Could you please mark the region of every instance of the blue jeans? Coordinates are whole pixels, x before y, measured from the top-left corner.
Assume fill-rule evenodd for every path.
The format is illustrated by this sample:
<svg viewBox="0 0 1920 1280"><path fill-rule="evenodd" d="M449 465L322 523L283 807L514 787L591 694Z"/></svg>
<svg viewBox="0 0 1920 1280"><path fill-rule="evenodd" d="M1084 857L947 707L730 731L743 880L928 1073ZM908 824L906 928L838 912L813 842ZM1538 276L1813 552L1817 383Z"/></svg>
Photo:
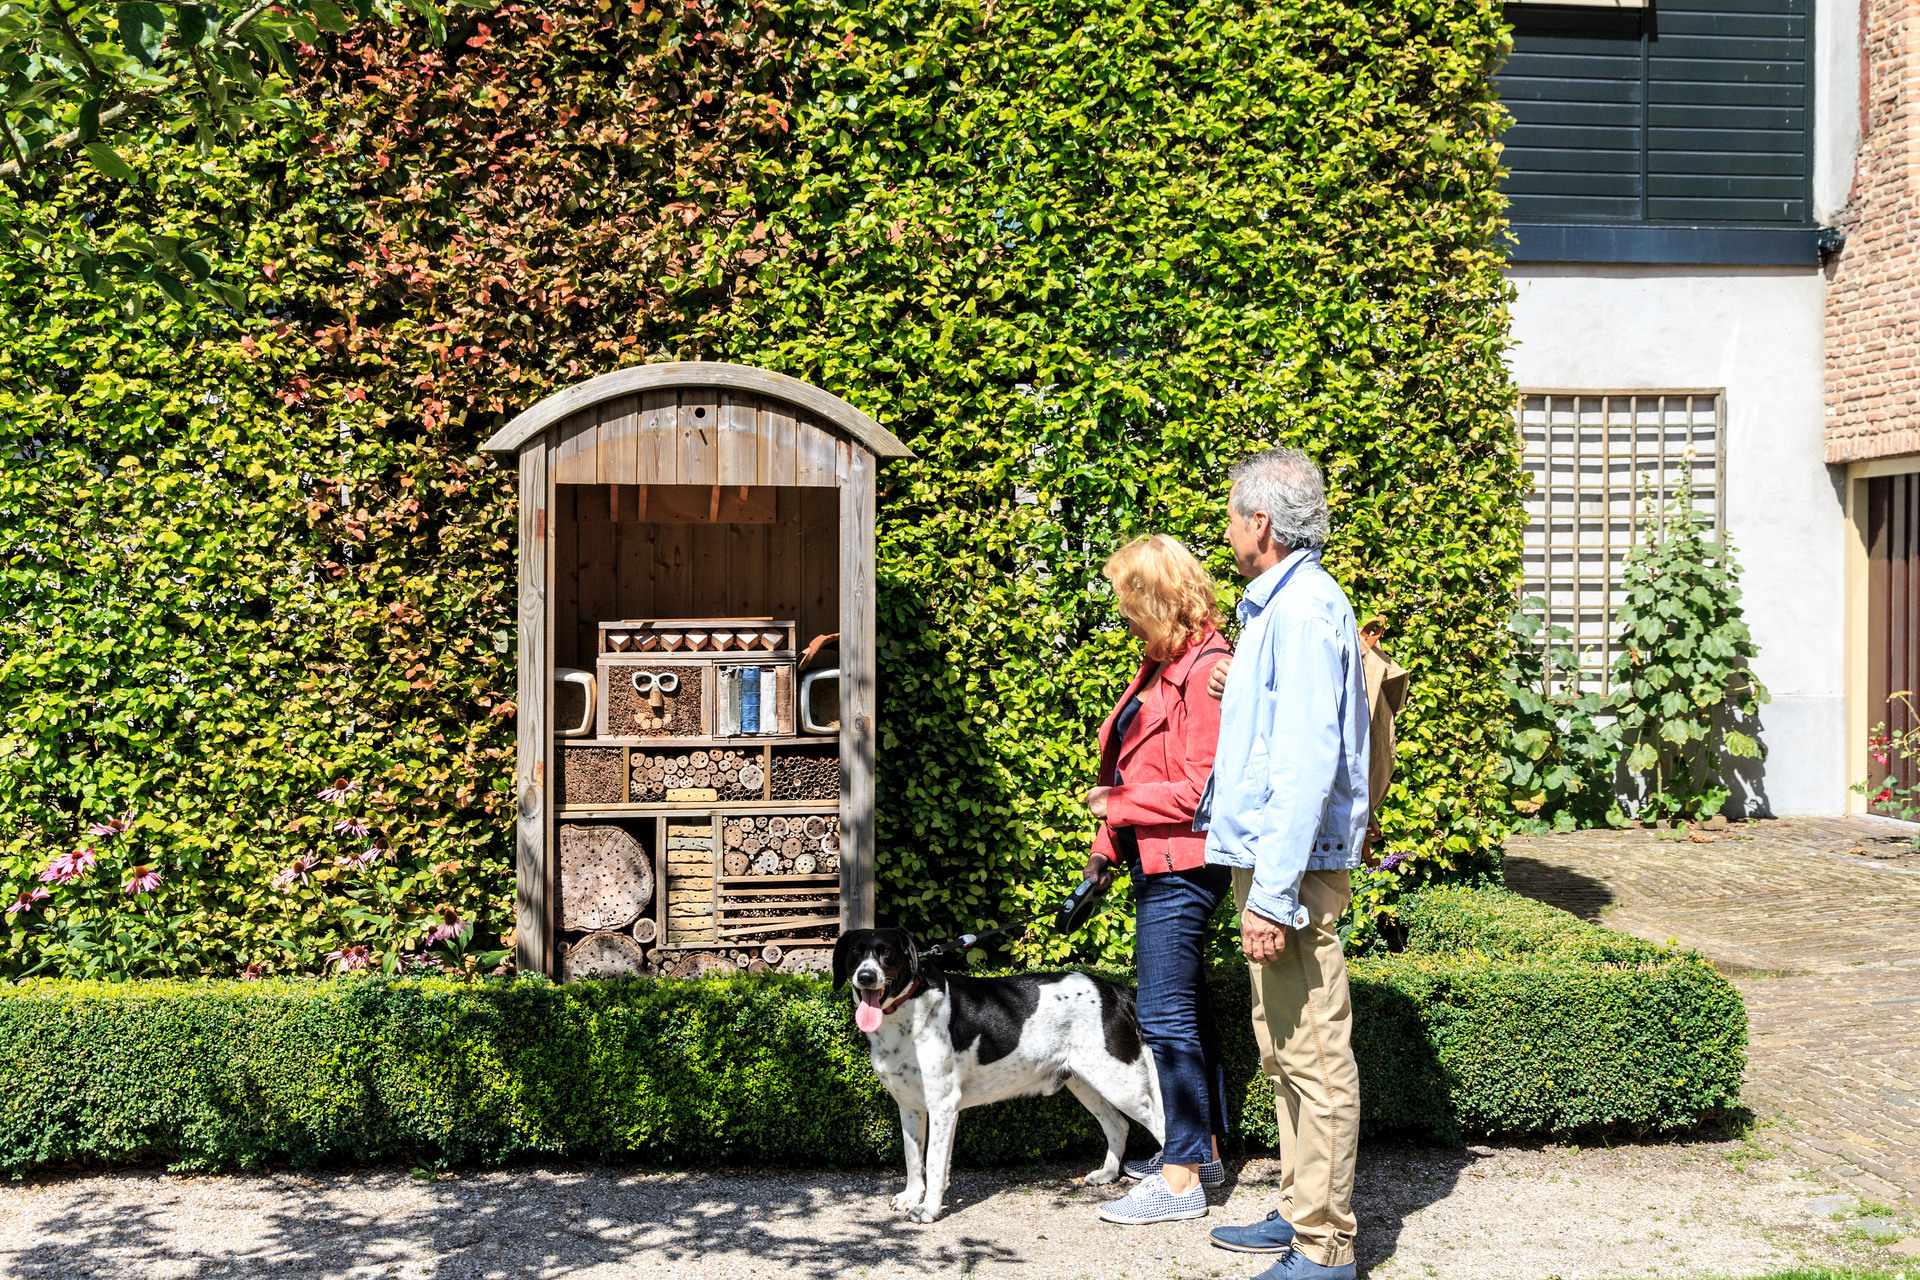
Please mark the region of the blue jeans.
<svg viewBox="0 0 1920 1280"><path fill-rule="evenodd" d="M1141 874L1137 860L1133 863L1136 917L1137 1010L1143 1033L1154 1054L1165 1116L1164 1162L1172 1164L1196 1164L1212 1159L1210 1136L1229 1133L1220 1043L1206 987L1202 952L1207 922L1232 890L1231 870L1216 866L1151 875Z"/></svg>

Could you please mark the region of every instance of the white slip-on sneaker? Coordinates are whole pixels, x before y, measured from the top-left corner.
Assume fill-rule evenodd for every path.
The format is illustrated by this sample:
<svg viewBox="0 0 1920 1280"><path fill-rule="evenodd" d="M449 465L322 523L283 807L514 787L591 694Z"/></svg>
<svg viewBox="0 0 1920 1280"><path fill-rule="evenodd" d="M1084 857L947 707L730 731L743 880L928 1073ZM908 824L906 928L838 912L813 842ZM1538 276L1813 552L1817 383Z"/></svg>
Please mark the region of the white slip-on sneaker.
<svg viewBox="0 0 1920 1280"><path fill-rule="evenodd" d="M1162 1176L1156 1173L1145 1178L1124 1197L1102 1206L1098 1216L1103 1220L1124 1225L1141 1225L1203 1217L1209 1212L1204 1187L1197 1185L1178 1195L1171 1192Z"/></svg>
<svg viewBox="0 0 1920 1280"><path fill-rule="evenodd" d="M1123 1174L1132 1179L1143 1179L1162 1170L1164 1151L1146 1159L1130 1161L1123 1163ZM1222 1186L1225 1182L1224 1162L1218 1159L1210 1159L1199 1164L1197 1172L1200 1184L1209 1188Z"/></svg>

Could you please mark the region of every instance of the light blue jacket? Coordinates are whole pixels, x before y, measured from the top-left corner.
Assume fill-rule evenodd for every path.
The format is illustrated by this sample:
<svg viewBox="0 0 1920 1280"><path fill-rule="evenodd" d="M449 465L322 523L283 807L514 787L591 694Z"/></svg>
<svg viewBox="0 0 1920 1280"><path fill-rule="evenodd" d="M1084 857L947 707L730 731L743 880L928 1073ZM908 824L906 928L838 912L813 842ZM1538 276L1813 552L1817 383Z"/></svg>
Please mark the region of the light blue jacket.
<svg viewBox="0 0 1920 1280"><path fill-rule="evenodd" d="M1360 647L1354 615L1342 588L1321 568L1319 551L1300 549L1250 583L1237 610L1243 627L1223 696L1221 727L1214 767L1193 824L1205 832L1208 863L1254 870L1247 906L1257 914L1282 925L1301 928L1307 921L1298 899L1304 871L1356 868L1368 821L1368 712Z"/></svg>

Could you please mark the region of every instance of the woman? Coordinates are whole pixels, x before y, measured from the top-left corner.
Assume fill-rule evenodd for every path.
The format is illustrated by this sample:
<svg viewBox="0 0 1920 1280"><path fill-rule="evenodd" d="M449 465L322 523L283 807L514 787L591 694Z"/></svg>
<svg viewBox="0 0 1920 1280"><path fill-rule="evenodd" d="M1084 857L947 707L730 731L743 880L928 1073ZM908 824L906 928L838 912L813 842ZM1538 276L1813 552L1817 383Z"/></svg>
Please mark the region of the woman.
<svg viewBox="0 0 1920 1280"><path fill-rule="evenodd" d="M1205 1215L1205 1186L1224 1182L1215 1135L1228 1132L1220 1044L1206 992L1202 951L1207 922L1230 893L1231 871L1205 862L1205 835L1192 829L1194 813L1213 767L1221 704L1207 693L1208 673L1231 652L1221 635L1214 585L1201 563L1177 541L1162 534L1128 543L1108 560L1103 570L1131 633L1145 642L1140 670L1101 729L1098 783L1085 800L1100 823L1084 877L1109 882L1115 865L1125 864L1134 875L1139 1019L1157 1067L1166 1125L1162 1155L1126 1165L1126 1173L1143 1181L1126 1197L1101 1208L1102 1219L1138 1225Z"/></svg>

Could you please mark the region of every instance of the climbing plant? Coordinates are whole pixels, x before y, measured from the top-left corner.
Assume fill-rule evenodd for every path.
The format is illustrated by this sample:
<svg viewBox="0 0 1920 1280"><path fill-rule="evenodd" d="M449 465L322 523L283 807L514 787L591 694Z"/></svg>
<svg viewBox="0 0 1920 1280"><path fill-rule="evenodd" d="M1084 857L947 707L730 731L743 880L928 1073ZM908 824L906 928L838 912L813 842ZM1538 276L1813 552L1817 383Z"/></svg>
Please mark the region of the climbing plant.
<svg viewBox="0 0 1920 1280"><path fill-rule="evenodd" d="M765 365L824 386L878 417L917 452L880 476L880 916L939 936L1022 914L1067 885L1090 837L1091 735L1135 661L1097 570L1114 542L1148 528L1186 538L1230 585L1222 525L1228 463L1268 442L1298 443L1326 466L1336 525L1326 560L1363 612L1386 613L1414 684L1383 828L1398 865L1366 880L1369 902L1419 880L1485 871L1501 837L1504 622L1518 561L1518 470L1508 417L1493 67L1507 37L1491 0L1086 3L1079 0L746 3L573 2L465 12L440 40L424 24L355 26L301 55L298 136L254 130L193 164L161 146L122 145L134 179L78 171L34 198L43 212L200 219L242 267L248 294L223 306L153 296L142 311L12 277L0 421L10 461L0 512L10 536L0 687L8 728L0 793L9 901L127 808L158 887L81 901L62 884L12 917L7 964L69 970L137 916L144 942L97 962L101 972L295 971L408 961L452 915L482 951L510 927L512 483L476 446L512 413L574 380L640 361L702 357ZM1079 939L1087 959L1126 958L1127 915L1111 910ZM1032 940L1019 959L1059 957L1065 944Z"/></svg>
<svg viewBox="0 0 1920 1280"><path fill-rule="evenodd" d="M1519 828L1531 832L1566 831L1601 825L1625 825L1625 816L1615 793L1614 776L1620 752L1606 695L1584 687L1570 629L1547 620L1547 601L1536 597L1522 601L1508 625L1516 638L1513 653L1501 678L1515 717L1502 767Z"/></svg>

